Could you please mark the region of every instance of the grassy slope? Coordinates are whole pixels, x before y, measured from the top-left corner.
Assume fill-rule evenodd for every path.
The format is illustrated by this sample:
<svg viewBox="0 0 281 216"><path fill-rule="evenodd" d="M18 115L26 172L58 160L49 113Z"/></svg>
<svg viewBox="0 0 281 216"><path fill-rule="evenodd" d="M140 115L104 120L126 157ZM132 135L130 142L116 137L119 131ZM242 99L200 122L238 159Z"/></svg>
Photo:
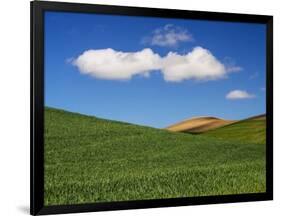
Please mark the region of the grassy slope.
<svg viewBox="0 0 281 216"><path fill-rule="evenodd" d="M47 108L45 114L45 205L70 204L112 201L180 197L261 192L265 190L265 145L259 145L251 143L245 143L222 141L215 138L173 132L100 119L58 110Z"/></svg>
<svg viewBox="0 0 281 216"><path fill-rule="evenodd" d="M211 130L205 133L204 132L204 136L213 137L224 140L226 139L236 141L243 143L248 143L265 144L266 140L265 141L266 135L265 136L266 130L266 122L265 118L263 119L252 119L241 121L238 122L231 125L225 126L217 129Z"/></svg>

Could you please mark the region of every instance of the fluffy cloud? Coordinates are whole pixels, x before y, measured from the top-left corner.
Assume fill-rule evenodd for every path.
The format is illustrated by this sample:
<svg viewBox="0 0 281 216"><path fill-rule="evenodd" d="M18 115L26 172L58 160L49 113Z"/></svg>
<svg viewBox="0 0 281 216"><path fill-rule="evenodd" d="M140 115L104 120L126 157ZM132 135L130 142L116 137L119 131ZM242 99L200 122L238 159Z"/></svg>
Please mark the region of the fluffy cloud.
<svg viewBox="0 0 281 216"><path fill-rule="evenodd" d="M160 55L156 54L150 49L144 49L138 52L125 52L117 51L110 49L91 50L87 50L71 63L78 67L79 71L83 74L87 74L97 78L103 79L118 80L126 80L137 74L147 76L150 71L153 70L160 69Z"/></svg>
<svg viewBox="0 0 281 216"><path fill-rule="evenodd" d="M174 81L176 82L189 79L202 80L214 80L222 78L226 76L226 69L224 65L213 56L211 52L201 47L196 47L190 52L185 55L180 55L171 51L167 56L163 58L162 66L162 70L164 77L165 81Z"/></svg>
<svg viewBox="0 0 281 216"><path fill-rule="evenodd" d="M254 98L256 96L253 94L251 94L246 91L242 90L232 90L234 91L230 91L226 96L226 98L231 100L246 99Z"/></svg>
<svg viewBox="0 0 281 216"><path fill-rule="evenodd" d="M144 38L144 42L153 45L164 47L173 47L178 45L178 43L182 42L191 41L193 40L192 35L188 33L188 31L180 27L172 25L173 24L168 24L163 27L155 30L154 30L151 36Z"/></svg>
<svg viewBox="0 0 281 216"><path fill-rule="evenodd" d="M112 49L88 50L83 53L71 62L73 65L77 66L80 72L100 79L123 80L131 79L134 75L142 75L147 77L153 71L160 70L163 75L165 81L178 82L191 79L198 80L215 80L223 78L227 76L228 70L210 51L201 47L196 47L188 53L181 55L175 52L171 52L166 55L167 56L161 57L150 49L147 48L137 52L126 52L116 51Z"/></svg>

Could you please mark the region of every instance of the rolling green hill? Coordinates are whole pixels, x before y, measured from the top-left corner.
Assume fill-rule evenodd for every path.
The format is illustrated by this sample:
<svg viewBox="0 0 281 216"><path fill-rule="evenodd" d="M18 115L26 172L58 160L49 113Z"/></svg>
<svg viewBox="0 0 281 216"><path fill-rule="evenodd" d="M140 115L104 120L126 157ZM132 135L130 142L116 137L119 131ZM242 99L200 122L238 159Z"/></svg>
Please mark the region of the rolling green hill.
<svg viewBox="0 0 281 216"><path fill-rule="evenodd" d="M235 141L243 143L250 143L265 144L266 140L266 121L265 117L260 117L260 116L257 118L252 118L240 121L237 122L220 128L208 131L204 133L204 136L209 136L224 140L226 139Z"/></svg>
<svg viewBox="0 0 281 216"><path fill-rule="evenodd" d="M44 157L45 163L45 186L44 199L45 205L70 204L115 201L182 197L265 192L265 145L256 144L254 139L235 141L227 137L223 140L217 136L213 137L215 130L207 135L196 135L174 132L102 119L45 107L45 142L44 146L45 152ZM218 134L223 132L217 130Z"/></svg>

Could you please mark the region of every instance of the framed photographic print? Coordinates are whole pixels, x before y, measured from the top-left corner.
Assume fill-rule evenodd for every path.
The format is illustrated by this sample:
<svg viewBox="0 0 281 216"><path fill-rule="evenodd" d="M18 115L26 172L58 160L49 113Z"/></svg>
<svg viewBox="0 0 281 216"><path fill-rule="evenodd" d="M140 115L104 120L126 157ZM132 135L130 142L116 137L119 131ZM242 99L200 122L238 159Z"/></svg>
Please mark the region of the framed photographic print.
<svg viewBox="0 0 281 216"><path fill-rule="evenodd" d="M34 1L31 5L31 215L144 208L268 200L273 200L273 16L161 9Z"/></svg>

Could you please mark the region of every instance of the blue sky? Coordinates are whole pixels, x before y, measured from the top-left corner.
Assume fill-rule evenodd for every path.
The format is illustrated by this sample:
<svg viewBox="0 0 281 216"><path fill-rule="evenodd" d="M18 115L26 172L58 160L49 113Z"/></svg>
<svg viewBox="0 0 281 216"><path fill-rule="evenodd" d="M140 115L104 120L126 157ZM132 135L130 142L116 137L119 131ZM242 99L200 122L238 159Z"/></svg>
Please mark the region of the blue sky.
<svg viewBox="0 0 281 216"><path fill-rule="evenodd" d="M229 119L240 119L259 114L265 113L265 85L266 63L265 25L254 24L190 20L102 15L53 12L45 12L45 106L58 108L104 118L161 128L190 117L199 116L214 116Z"/></svg>

